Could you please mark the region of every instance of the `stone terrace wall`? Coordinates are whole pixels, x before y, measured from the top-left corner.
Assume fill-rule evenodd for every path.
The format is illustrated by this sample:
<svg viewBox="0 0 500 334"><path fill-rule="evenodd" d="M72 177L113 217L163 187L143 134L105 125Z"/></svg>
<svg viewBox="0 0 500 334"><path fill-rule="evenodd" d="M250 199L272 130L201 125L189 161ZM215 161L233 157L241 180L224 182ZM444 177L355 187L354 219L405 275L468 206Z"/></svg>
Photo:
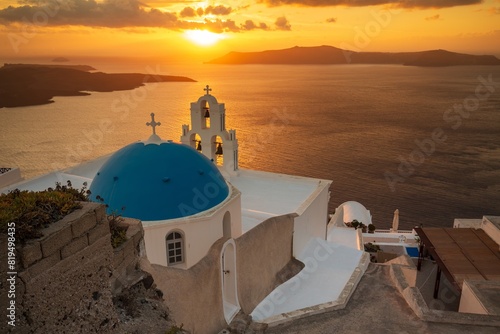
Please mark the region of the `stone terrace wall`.
<svg viewBox="0 0 500 334"><path fill-rule="evenodd" d="M14 333L105 333L110 331L113 325L117 323L117 318L113 304L110 286L110 275L113 271L114 255L110 240L109 226L103 205L84 202L82 208L70 214L42 231L44 235L42 238L30 241L23 247L19 247L17 256L18 276L16 283L16 313L17 321ZM130 252L128 243L117 252L124 255L125 251ZM2 289L1 305L6 305L5 289ZM134 245L137 241L137 236L130 240ZM125 262L121 260L118 267L125 266ZM5 238L2 239L2 254L3 254ZM2 259L2 267L6 261ZM1 282L6 282L3 276ZM2 269L2 276L6 272Z"/></svg>
<svg viewBox="0 0 500 334"><path fill-rule="evenodd" d="M145 273L136 269L140 257L145 257L144 232L141 222L138 219L124 218L122 223L120 225L128 227L126 234L127 240L113 251L113 272L111 278L111 285L113 296L121 293L124 289L129 287L145 277Z"/></svg>

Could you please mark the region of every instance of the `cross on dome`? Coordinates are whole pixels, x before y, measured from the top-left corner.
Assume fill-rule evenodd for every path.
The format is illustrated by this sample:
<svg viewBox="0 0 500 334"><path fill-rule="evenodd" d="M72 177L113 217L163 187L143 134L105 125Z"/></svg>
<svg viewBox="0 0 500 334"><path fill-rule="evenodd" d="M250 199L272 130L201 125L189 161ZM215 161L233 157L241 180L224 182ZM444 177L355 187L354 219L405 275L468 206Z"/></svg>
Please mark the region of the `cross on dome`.
<svg viewBox="0 0 500 334"><path fill-rule="evenodd" d="M150 114L152 120L151 122L147 122L146 124L147 126L151 126L153 130L153 135L156 135L156 131L155 130L156 126L160 126L161 124L161 122L156 122L154 118L155 114L153 113Z"/></svg>
<svg viewBox="0 0 500 334"><path fill-rule="evenodd" d="M206 91L206 95L210 95L210 91L212 91L212 88L209 87L209 85L206 85L206 88L204 88L204 91Z"/></svg>

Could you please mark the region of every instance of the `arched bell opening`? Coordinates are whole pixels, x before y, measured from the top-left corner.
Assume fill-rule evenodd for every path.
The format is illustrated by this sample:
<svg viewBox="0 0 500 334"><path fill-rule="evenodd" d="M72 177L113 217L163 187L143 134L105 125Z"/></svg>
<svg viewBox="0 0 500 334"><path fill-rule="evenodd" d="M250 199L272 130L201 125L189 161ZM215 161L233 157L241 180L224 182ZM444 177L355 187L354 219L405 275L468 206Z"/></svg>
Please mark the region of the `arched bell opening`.
<svg viewBox="0 0 500 334"><path fill-rule="evenodd" d="M221 166L223 165L224 157L223 141L221 137L217 135L218 136L213 136L211 142L211 146L212 158L216 164Z"/></svg>
<svg viewBox="0 0 500 334"><path fill-rule="evenodd" d="M200 104L201 109L201 113L200 114L202 118L202 122L201 122L203 130L204 129L209 129L211 121L210 108L207 100L202 100Z"/></svg>
<svg viewBox="0 0 500 334"><path fill-rule="evenodd" d="M190 136L190 146L194 148L201 153L202 151L202 143L200 135L196 133L195 133Z"/></svg>

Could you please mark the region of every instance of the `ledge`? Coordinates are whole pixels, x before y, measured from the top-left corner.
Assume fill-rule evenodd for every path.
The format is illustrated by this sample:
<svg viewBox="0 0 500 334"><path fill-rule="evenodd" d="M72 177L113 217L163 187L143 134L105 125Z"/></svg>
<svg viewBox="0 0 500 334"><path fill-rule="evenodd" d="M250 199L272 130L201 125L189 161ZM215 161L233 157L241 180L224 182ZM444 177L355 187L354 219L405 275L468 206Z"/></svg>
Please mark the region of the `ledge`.
<svg viewBox="0 0 500 334"><path fill-rule="evenodd" d="M331 311L344 309L347 305L350 299L370 262L369 254L365 252L361 258L357 268L355 268L350 278L344 287L339 296L336 300L329 302L281 314L267 318L262 322L271 327L277 326L287 322Z"/></svg>
<svg viewBox="0 0 500 334"><path fill-rule="evenodd" d="M92 239L92 243L109 233L109 225L96 217L103 217L101 212L105 209L102 204L87 202L81 202L82 208L74 211L58 221L41 230L43 236L37 239L27 241L25 245L19 246L18 251L20 256L22 268L28 271L32 278L47 270L62 259L66 258L90 245L89 239Z"/></svg>

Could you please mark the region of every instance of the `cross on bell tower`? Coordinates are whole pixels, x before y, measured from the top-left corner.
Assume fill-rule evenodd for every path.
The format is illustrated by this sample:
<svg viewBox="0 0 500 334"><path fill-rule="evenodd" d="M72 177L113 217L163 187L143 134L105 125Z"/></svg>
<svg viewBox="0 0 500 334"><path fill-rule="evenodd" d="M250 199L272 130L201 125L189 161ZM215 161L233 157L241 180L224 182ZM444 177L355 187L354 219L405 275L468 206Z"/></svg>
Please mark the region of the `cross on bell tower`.
<svg viewBox="0 0 500 334"><path fill-rule="evenodd" d="M150 114L152 120L151 122L147 122L146 124L147 126L151 126L153 131L153 135L156 135L156 131L155 130L156 126L160 126L161 124L161 122L156 122L154 118L155 114L153 113Z"/></svg>
<svg viewBox="0 0 500 334"><path fill-rule="evenodd" d="M206 85L206 88L205 86L204 91L206 91L206 94L204 95L210 95L210 93L212 90L213 89L208 86L210 85Z"/></svg>

